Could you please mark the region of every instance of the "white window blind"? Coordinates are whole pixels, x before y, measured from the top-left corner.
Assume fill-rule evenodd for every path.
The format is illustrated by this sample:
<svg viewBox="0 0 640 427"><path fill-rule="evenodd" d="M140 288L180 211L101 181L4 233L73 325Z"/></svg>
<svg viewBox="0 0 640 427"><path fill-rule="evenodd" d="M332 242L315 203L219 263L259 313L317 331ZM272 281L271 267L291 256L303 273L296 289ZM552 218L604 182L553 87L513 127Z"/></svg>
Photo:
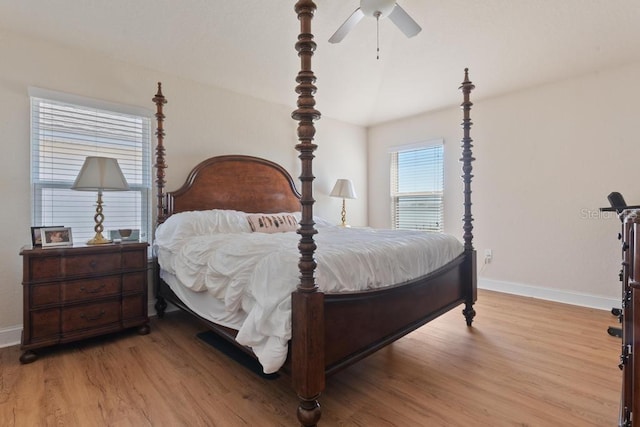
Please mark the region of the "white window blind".
<svg viewBox="0 0 640 427"><path fill-rule="evenodd" d="M396 229L409 229L443 232L443 184L444 178L443 155L443 143L431 146L395 151L391 153L391 188L392 210L392 226Z"/></svg>
<svg viewBox="0 0 640 427"><path fill-rule="evenodd" d="M130 192L103 192L104 234L108 239L108 231L125 228L140 229L140 240L147 240L150 230L151 169L150 164L150 120L148 116L106 110L90 106L31 96L31 170L32 222L34 226L63 226L72 228L72 235L75 243L84 243L94 235L97 193L70 190L87 155L116 158L130 187Z"/></svg>

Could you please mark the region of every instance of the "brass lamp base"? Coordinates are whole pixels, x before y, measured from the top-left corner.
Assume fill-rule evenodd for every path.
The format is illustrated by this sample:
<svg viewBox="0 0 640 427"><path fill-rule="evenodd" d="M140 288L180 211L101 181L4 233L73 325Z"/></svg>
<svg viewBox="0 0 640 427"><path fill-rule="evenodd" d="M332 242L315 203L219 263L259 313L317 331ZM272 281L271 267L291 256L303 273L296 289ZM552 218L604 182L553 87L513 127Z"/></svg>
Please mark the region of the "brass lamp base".
<svg viewBox="0 0 640 427"><path fill-rule="evenodd" d="M89 245L95 245L112 243L112 241L105 238L102 234L103 229L104 229L102 224L104 219L102 203L102 191L99 189L96 209L96 213L94 219L96 224L94 228L95 236L86 243Z"/></svg>
<svg viewBox="0 0 640 427"><path fill-rule="evenodd" d="M112 243L112 241L104 237L101 232L98 232L94 237L87 242L88 245L95 245Z"/></svg>
<svg viewBox="0 0 640 427"><path fill-rule="evenodd" d="M346 209L345 200L343 197L342 201L341 218L341 226L344 227L348 227L348 225L346 223Z"/></svg>

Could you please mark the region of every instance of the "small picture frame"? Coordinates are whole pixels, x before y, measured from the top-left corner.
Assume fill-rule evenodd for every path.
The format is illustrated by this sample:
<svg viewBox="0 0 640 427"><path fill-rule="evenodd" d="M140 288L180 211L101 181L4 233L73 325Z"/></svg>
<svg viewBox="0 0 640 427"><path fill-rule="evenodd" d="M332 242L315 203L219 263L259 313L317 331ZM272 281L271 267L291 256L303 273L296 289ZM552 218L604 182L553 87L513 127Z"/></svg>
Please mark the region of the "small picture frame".
<svg viewBox="0 0 640 427"><path fill-rule="evenodd" d="M42 246L42 237L41 232L40 230L44 228L61 228L64 226L39 226L33 227L32 225L31 230L32 247L38 247Z"/></svg>
<svg viewBox="0 0 640 427"><path fill-rule="evenodd" d="M47 227L40 229L41 235L41 242L43 248L51 247L66 246L73 246L71 227Z"/></svg>

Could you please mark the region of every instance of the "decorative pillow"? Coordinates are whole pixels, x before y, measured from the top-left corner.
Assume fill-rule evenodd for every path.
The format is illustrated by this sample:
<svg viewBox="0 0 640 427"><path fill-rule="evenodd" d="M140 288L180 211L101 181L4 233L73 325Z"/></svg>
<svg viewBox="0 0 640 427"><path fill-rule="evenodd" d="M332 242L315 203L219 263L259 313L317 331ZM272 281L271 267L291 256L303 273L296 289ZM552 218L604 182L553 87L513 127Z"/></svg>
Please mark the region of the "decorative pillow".
<svg viewBox="0 0 640 427"><path fill-rule="evenodd" d="M251 230L255 232L271 233L296 231L298 227L298 222L293 214L285 213L279 213L277 214L248 214L247 217Z"/></svg>

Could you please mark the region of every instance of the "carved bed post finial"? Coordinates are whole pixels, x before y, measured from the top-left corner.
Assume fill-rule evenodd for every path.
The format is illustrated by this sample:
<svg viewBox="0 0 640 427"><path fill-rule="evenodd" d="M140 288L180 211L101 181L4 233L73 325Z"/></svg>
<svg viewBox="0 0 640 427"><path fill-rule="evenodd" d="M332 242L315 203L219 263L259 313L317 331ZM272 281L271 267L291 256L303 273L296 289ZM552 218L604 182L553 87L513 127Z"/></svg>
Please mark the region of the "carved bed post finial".
<svg viewBox="0 0 640 427"><path fill-rule="evenodd" d="M316 47L311 29L311 22L316 9L315 3L311 0L298 0L294 6L300 23L300 33L295 47L300 58L301 68L296 79L297 83L296 90L298 94L297 108L292 114L292 119L299 121L297 130L299 158L301 162L301 220L298 232L301 236L298 247L300 251L299 268L301 281L292 296L292 338L291 343L292 365L292 382L300 401L297 413L299 422L306 427L316 426L322 413L317 399L324 388L324 333L323 294L318 291L314 276L316 265L314 254L316 247L313 236L318 232L314 229L313 212L313 177L312 167L313 153L317 147L313 142L315 134L314 120L320 119L320 113L315 108L314 94L316 90L315 82L316 78L311 68L311 60Z"/></svg>
<svg viewBox="0 0 640 427"><path fill-rule="evenodd" d="M164 171L167 167L165 160L164 138L165 134L163 126L163 122L165 117L163 113L163 106L168 102L162 93L161 86L161 82L158 82L158 88L153 100L156 105L156 112L155 116L157 121L157 128L155 134L157 138L156 155L156 161L155 165L156 171L157 201L157 223L160 224L164 222L166 218L166 207L164 201L165 173Z"/></svg>
<svg viewBox="0 0 640 427"><path fill-rule="evenodd" d="M467 287L466 291L465 306L463 310L463 314L466 320L466 324L470 327L476 314L473 305L477 299L477 268L476 253L473 247L473 236L472 232L473 228L473 219L471 211L471 182L473 177L472 172L472 163L475 159L472 154L473 141L470 135L470 131L472 124L470 116L470 111L473 104L470 101L470 93L475 87L469 79L468 72L468 68L465 68L465 76L460 88L463 94L463 103L460 105L463 110L463 121L461 125L463 129L462 148L462 169L463 173L462 177L464 184L464 197L463 236L465 253L467 266L464 270L467 277L464 278L464 282Z"/></svg>
<svg viewBox="0 0 640 427"><path fill-rule="evenodd" d="M473 177L472 173L472 163L475 159L472 155L472 140L470 136L470 131L472 124L470 117L470 111L473 104L470 101L470 93L475 87L469 79L468 74L468 68L465 68L465 76L460 89L463 93L463 102L461 106L464 112L462 125L464 132L463 131L462 147L463 147L461 160L463 164L462 168L463 172L462 176L464 184L464 206L463 227L464 233L463 237L465 250L473 250L473 236L472 232L473 228L473 218L471 212L471 182Z"/></svg>

